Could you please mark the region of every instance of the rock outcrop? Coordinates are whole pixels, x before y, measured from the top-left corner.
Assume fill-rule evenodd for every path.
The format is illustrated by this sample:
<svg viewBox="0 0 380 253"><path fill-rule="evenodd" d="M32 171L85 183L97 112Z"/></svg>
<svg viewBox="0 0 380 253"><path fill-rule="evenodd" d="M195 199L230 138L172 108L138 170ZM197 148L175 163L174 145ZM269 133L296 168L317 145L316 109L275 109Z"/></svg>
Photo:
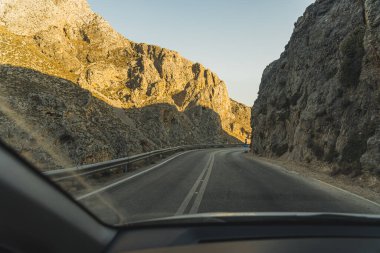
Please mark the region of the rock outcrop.
<svg viewBox="0 0 380 253"><path fill-rule="evenodd" d="M364 170L380 173L380 0L318 0L308 7L303 16L296 22L293 34L281 57L266 68L263 74L258 97L252 110L253 144L253 152L267 156L283 156L293 160L311 162L317 160L335 164L335 172L347 174L356 174Z"/></svg>
<svg viewBox="0 0 380 253"><path fill-rule="evenodd" d="M216 142L220 143L244 141L250 133L250 108L234 101L229 98L225 84L218 76L198 63L194 63L180 56L177 52L155 46L130 41L114 31L104 19L92 12L85 0L0 0L0 100L3 106L9 109L1 114L1 138L10 143L21 153L27 154L37 163L46 158L50 162L46 168L99 161L164 147L184 144ZM65 150L66 162L57 160L52 152L45 153L37 147L44 143L55 150ZM29 127L37 135L26 137L28 132L25 126ZM19 134L11 133L14 123Z"/></svg>

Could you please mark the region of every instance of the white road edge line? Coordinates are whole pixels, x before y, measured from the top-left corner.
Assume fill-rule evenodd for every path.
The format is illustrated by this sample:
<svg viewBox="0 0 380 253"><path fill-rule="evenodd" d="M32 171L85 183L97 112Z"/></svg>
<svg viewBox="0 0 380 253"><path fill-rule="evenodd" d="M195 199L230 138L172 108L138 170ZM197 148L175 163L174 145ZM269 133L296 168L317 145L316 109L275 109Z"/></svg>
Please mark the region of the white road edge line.
<svg viewBox="0 0 380 253"><path fill-rule="evenodd" d="M211 160L211 155L206 164L200 175L197 179L193 186L188 193L175 214L176 216L184 214L185 211L195 192L205 173L206 172Z"/></svg>
<svg viewBox="0 0 380 253"><path fill-rule="evenodd" d="M341 188L328 183L315 178L310 176L305 176L303 175L287 169L282 166L274 164L273 164L269 162L258 160L254 160L265 165L274 167L288 173L292 173L298 176L300 176L306 179L310 179L314 180L319 183L329 186L337 190L341 191L345 193L353 196L360 199L368 202L378 207L380 207L380 204L354 193L347 190L345 190Z"/></svg>
<svg viewBox="0 0 380 253"><path fill-rule="evenodd" d="M380 204L378 203L363 197L359 195L343 189L338 187L325 182L318 179L312 178L318 182L326 185L341 191L348 194L352 195L360 199L371 203L372 204L376 205L376 206L380 207Z"/></svg>
<svg viewBox="0 0 380 253"><path fill-rule="evenodd" d="M176 155L154 166L148 169L138 173L132 176L128 177L103 187L96 190L83 195L75 198L77 200L81 200L111 188L125 182L134 178L142 175L164 164L176 158L189 152L195 151L193 150L189 150Z"/></svg>
<svg viewBox="0 0 380 253"><path fill-rule="evenodd" d="M197 213L203 197L204 193L206 189L207 184L210 177L214 162L215 153L213 153L211 157L211 160L207 168L207 173L205 178L203 182L195 200L194 201L193 205L190 210L189 213L192 214Z"/></svg>

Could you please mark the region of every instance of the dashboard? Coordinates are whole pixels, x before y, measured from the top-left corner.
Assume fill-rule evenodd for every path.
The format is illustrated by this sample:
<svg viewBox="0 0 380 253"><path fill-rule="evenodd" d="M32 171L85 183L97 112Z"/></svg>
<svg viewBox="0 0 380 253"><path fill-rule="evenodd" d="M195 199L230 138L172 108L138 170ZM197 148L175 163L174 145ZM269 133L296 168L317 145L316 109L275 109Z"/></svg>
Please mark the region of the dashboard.
<svg viewBox="0 0 380 253"><path fill-rule="evenodd" d="M134 228L119 232L109 251L113 253L128 252L230 252L249 252L253 253L270 252L325 252L343 252L347 253L354 252L380 252L380 230L379 226L370 224L365 225L351 224L337 220L334 225L313 222L309 223L302 220L288 222L275 222L278 224L273 224L273 222L264 222L264 224L205 224L182 226L174 225L173 227L165 228L152 226L144 228Z"/></svg>

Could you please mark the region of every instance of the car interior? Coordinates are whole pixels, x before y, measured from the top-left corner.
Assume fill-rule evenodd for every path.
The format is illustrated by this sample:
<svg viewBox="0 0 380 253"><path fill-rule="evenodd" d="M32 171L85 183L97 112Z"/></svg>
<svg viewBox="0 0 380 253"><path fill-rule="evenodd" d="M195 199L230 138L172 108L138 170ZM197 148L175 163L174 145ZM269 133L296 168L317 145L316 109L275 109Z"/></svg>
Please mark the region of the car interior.
<svg viewBox="0 0 380 253"><path fill-rule="evenodd" d="M107 225L103 223L53 183L46 178L10 149L2 145L0 151L0 196L2 203L0 210L0 252L8 253L19 252L110 252L114 253L131 252L270 252L380 252L380 222L371 216L348 220L341 216L327 215L312 215L308 217L284 216L257 219L243 215L233 219L226 214L218 214L217 218L193 217L183 218L180 223L167 220L163 223L158 220L146 221L119 227Z"/></svg>

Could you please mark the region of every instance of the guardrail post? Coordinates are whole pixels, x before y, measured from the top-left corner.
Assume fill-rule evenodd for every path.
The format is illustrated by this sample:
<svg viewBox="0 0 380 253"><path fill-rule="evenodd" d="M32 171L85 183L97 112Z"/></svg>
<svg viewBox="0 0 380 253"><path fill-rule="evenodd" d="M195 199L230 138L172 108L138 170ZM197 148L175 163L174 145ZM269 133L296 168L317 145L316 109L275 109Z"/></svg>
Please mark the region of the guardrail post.
<svg viewBox="0 0 380 253"><path fill-rule="evenodd" d="M128 164L124 164L126 165L123 165L123 173L126 173L128 170Z"/></svg>

